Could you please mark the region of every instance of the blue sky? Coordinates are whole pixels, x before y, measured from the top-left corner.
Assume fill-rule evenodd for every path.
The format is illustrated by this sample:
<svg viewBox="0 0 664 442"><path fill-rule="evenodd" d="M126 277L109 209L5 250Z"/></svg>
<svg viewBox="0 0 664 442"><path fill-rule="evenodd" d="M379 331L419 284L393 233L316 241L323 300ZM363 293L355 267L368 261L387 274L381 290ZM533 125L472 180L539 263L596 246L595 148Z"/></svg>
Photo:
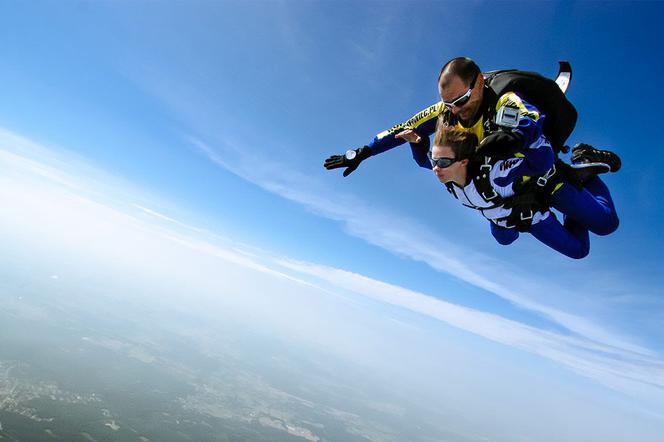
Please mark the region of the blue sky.
<svg viewBox="0 0 664 442"><path fill-rule="evenodd" d="M657 195L662 152L658 144L658 105L664 98L657 81L664 71L658 29L664 10L658 2L458 2L43 2L0 2L0 148L15 155L5 163L21 169L30 160L84 183L72 187L134 217L146 218L192 235L204 231L243 245L261 265L331 292L361 297L379 314L396 306L407 313L407 321L434 329L439 321L488 340L473 346L515 363L523 357L542 367L553 362L557 381L607 389L606 396L627 397L628 406L664 415L663 279L662 201ZM348 179L321 167L325 157L367 143L378 133L438 100L435 79L443 62L458 55L472 56L483 69L520 68L554 76L559 59L571 60L575 75L568 95L579 111L579 121L571 139L614 149L623 158L623 170L606 178L622 220L619 230L609 237L592 237L590 257L574 262L524 236L508 248L493 241L484 219L451 199L432 174L414 165L406 147L366 160Z"/></svg>

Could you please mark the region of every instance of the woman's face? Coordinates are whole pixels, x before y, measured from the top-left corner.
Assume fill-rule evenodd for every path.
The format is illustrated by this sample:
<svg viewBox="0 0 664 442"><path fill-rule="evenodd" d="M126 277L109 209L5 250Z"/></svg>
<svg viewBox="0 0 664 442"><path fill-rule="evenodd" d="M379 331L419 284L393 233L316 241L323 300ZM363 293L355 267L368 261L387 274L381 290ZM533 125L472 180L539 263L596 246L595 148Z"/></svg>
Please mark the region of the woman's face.
<svg viewBox="0 0 664 442"><path fill-rule="evenodd" d="M455 182L460 185L464 185L466 178L466 172L468 160L466 159L456 162L454 153L450 147L446 146L441 146L433 145L431 156L433 161L443 158L448 158L455 161L446 167L441 167L438 165L433 164L433 171L441 182L445 184L451 182Z"/></svg>

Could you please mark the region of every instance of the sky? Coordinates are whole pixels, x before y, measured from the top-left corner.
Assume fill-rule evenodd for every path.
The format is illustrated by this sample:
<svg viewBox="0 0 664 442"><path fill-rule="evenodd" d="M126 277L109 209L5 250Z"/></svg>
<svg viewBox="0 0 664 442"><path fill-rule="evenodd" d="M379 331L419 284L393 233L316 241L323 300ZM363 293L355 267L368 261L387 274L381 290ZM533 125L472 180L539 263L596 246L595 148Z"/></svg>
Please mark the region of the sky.
<svg viewBox="0 0 664 442"><path fill-rule="evenodd" d="M357 340L409 353L430 382L441 363L429 354L433 347L452 352L466 385L476 385L481 394L492 390L494 375L514 393L515 422L534 417L527 393L535 383L561 404L575 394L601 404L598 415L651 436L664 427L664 301L661 296L664 241L658 233L664 208L658 195L658 167L664 156L657 143L659 123L655 110L664 97L656 82L663 69L658 29L664 10L659 2L195 2L0 2L0 153L5 258L36 249L41 260L70 248L74 262L101 255L130 275L145 267L174 244L195 251L192 261L214 259L266 278L238 278L233 292L263 292L273 287L272 277L284 284L269 301L279 312L292 312L294 291L316 305L355 302L363 304L362 324L353 327ZM607 237L592 236L590 256L578 262L559 255L525 235L508 248L494 243L485 219L451 199L432 173L416 166L406 146L368 159L349 178L321 167L325 157L367 144L374 135L437 101L436 76L446 60L461 55L472 56L484 70L518 68L555 76L558 60L570 60L575 73L568 93L580 116L570 140L615 150L623 160L622 170L606 177L622 222L617 232ZM327 333L316 338L354 358L370 357L362 345L350 350L341 308L310 308L298 333L308 336L322 322ZM366 325L395 319L418 332L378 334ZM196 274L182 258L171 260L200 285L214 284L215 272ZM272 314L273 327L292 330L295 325ZM378 351L370 355L375 365L387 365ZM467 409L481 409L480 399L467 401ZM600 419L589 419L579 428L599 426ZM524 381L523 366L537 373ZM131 251L116 244L133 244Z"/></svg>

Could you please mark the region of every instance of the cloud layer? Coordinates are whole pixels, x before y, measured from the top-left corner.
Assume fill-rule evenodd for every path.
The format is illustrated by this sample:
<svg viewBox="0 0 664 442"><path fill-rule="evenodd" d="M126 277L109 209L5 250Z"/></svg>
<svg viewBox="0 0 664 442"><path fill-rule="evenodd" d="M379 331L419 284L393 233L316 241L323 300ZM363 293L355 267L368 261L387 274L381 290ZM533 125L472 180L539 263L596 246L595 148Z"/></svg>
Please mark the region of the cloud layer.
<svg viewBox="0 0 664 442"><path fill-rule="evenodd" d="M260 153L252 154L255 150L222 145L216 150L199 140L189 138L194 146L216 164L261 187L282 197L303 205L314 213L341 222L348 233L391 252L426 264L436 271L459 279L496 295L519 307L537 313L586 339L594 341L603 346L638 355L654 356L653 352L587 319L536 301L531 295L544 290L574 299L575 295L557 284L554 279L535 276L489 256L463 247L402 214L385 211L355 197L335 189L333 200L327 197L332 191L310 177L290 168L286 165L273 162L265 163L258 161ZM375 220L390 220L382 223Z"/></svg>
<svg viewBox="0 0 664 442"><path fill-rule="evenodd" d="M29 189L44 180L48 188L55 184L63 189L68 197L79 203L113 212L117 217L159 236L162 240L214 258L304 287L331 294L349 292L429 317L498 343L549 359L575 372L611 388L628 394L648 404L664 403L664 361L648 349L634 346L580 318L533 303L519 293L505 288L498 279L470 269L467 262L454 257L465 252L439 238L435 242L420 243L406 233L409 229L400 226L412 226L412 221L393 217L394 223L378 231L364 229L369 211L348 209L343 203L335 203L300 190L307 186L292 186L274 181L259 184L269 190L304 204L316 213L345 222L349 232L368 238L373 243L387 249L428 263L438 271L447 273L490 291L520 306L534 310L567 327L572 333L565 334L544 330L496 315L447 302L428 295L341 269L281 256L253 247L214 240L211 234L137 202L140 198L109 206L107 201L81 196L80 189L87 189L86 194L100 196L94 189L96 184L58 167L68 162L41 163L6 147L20 145L24 151L39 146L6 131L0 132L0 162L6 171L4 191L0 195L8 208L30 198ZM209 158L227 167L208 147L202 146ZM290 174L289 181L307 179ZM17 182L27 193L23 197L18 191ZM102 187L113 188L118 184L106 182ZM110 223L105 234L110 234L115 227ZM135 254L144 253L139 242ZM124 189L124 194L131 196L133 189ZM100 176L91 168L92 176ZM99 218L110 219L107 214ZM91 237L99 232L90 232Z"/></svg>

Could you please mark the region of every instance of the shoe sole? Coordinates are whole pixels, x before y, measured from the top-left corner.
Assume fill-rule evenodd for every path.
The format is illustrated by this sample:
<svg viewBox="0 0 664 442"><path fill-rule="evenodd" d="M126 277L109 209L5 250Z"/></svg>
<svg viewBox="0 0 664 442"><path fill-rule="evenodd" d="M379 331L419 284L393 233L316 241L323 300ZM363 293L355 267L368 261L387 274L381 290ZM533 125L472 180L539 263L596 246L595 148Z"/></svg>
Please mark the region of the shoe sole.
<svg viewBox="0 0 664 442"><path fill-rule="evenodd" d="M588 170L596 169L600 169L600 171L595 172L598 173L603 173L610 172L611 168L608 164L604 163L580 163L576 164L571 164L571 167L575 169L590 169Z"/></svg>

